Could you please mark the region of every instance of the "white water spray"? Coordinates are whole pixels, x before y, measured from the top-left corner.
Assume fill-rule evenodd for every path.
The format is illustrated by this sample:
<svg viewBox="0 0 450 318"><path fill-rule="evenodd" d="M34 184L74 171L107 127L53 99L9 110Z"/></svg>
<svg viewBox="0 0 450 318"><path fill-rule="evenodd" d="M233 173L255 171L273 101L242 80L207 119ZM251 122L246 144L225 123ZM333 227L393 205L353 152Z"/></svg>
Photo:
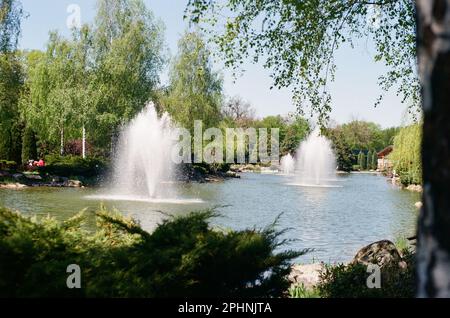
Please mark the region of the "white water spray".
<svg viewBox="0 0 450 318"><path fill-rule="evenodd" d="M295 161L291 154L286 154L288 155L283 156L280 161L281 170L285 175L293 174L295 170Z"/></svg>
<svg viewBox="0 0 450 318"><path fill-rule="evenodd" d="M336 181L336 161L334 153L331 146L331 142L325 137L320 134L319 128L316 128L307 138L306 140L301 143L296 155L297 161L296 170L296 185L307 186L314 186L333 187L333 185L329 182Z"/></svg>
<svg viewBox="0 0 450 318"><path fill-rule="evenodd" d="M132 196L144 198L159 198L173 196L173 188L170 183L173 181L174 165L171 159L172 133L173 131L171 122L167 112L159 118L154 107L153 103L149 103L139 115L135 118L122 130L119 141L118 148L114 163L112 193L123 196Z"/></svg>

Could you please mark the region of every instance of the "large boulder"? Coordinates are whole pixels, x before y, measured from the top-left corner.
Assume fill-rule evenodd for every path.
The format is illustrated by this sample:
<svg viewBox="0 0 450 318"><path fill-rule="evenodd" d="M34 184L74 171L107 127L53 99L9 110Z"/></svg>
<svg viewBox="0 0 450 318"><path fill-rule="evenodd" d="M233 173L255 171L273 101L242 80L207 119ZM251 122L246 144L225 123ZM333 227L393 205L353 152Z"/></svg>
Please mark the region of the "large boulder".
<svg viewBox="0 0 450 318"><path fill-rule="evenodd" d="M324 263L315 263L311 264L306 264L302 265L298 264L292 265L291 272L288 278L292 285L303 285L307 289L313 288L319 283L320 279L320 274L324 267Z"/></svg>
<svg viewBox="0 0 450 318"><path fill-rule="evenodd" d="M379 265L382 268L388 265L398 264L397 265L403 268L406 264L402 259L401 255L394 243L388 240L382 240L368 245L360 250L352 260L352 264L360 264L364 265L375 264Z"/></svg>

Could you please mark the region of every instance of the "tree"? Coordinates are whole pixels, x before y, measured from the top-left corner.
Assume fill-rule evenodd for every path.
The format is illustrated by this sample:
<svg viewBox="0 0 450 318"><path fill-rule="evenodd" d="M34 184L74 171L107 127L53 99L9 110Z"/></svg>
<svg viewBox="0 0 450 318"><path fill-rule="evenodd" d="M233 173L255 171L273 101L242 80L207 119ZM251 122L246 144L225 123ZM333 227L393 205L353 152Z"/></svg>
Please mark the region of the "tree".
<svg viewBox="0 0 450 318"><path fill-rule="evenodd" d="M353 121L343 124L342 127L344 138L346 138L347 143L349 143L352 149L364 150L368 150L372 148L379 149L384 148L383 139L382 129L379 125L372 122L369 122L357 120L353 120Z"/></svg>
<svg viewBox="0 0 450 318"><path fill-rule="evenodd" d="M391 128L387 128L382 131L382 141L383 147L381 148L384 148L388 146L393 145L394 139L400 130L400 127L389 127ZM378 150L383 150L380 148L378 148Z"/></svg>
<svg viewBox="0 0 450 318"><path fill-rule="evenodd" d="M297 95L305 94L315 109L326 111L330 109L329 94L320 95L319 86L326 84L330 69L334 70L333 63L328 63L339 44L361 34L373 35L377 49L376 60L383 60L391 69L381 80L382 88L389 88L396 82L400 82L399 89L405 101L410 100L412 105L422 105L424 121L422 151L424 192L423 197L424 205L419 218L418 235L418 260L419 296L450 297L450 237L448 233L450 226L450 199L448 187L450 180L449 163L450 113L447 107L450 103L449 87L450 79L449 62L450 0L382 1L357 1L345 2L336 0L323 2L315 1L229 1L224 5L213 0L190 0L186 12L192 22L203 22L206 13L213 13L215 17L226 16L218 7L235 14L225 20L224 32L216 38L229 66L238 65L243 57L249 56L251 49L255 50L254 61L267 54L266 67L272 68L276 86L286 86L299 83L305 90L293 88ZM368 22L369 8L378 10L378 17ZM416 59L416 46L421 81L419 82L415 71ZM217 18L208 20L215 24L224 21ZM260 15L268 17L260 20Z"/></svg>
<svg viewBox="0 0 450 318"><path fill-rule="evenodd" d="M248 102L244 101L240 96L234 96L227 101L224 105L222 111L223 116L231 119L236 122L239 127L249 127L251 123L255 120L255 111Z"/></svg>
<svg viewBox="0 0 450 318"><path fill-rule="evenodd" d="M234 0L225 1L213 0L189 0L185 14L190 20L212 34L211 39L217 46L227 65L237 73L243 60L249 58L256 62L263 59L265 68L271 69L275 87L291 87L297 106L302 110L309 105L311 109L319 112L321 121L326 119L331 108L331 97L326 88L329 81L333 79L336 67L334 63L334 53L344 43L353 46L358 38L371 37L376 47L377 51L374 57L376 61L383 61L390 70L379 78L380 85L386 90L398 86L397 92L412 109L420 105L419 91L419 82L414 68L415 62L415 10L413 1L407 0L392 1L386 0L375 1L307 0L303 1L291 0L266 0L256 1Z"/></svg>
<svg viewBox="0 0 450 318"><path fill-rule="evenodd" d="M393 152L388 156L393 163L393 167L400 178L401 183L405 185L414 184L422 184L422 165L420 152L422 135L422 124L414 124L409 126L403 127L395 137L394 139Z"/></svg>
<svg viewBox="0 0 450 318"><path fill-rule="evenodd" d="M300 116L294 116L290 115L292 116L287 120L287 125L286 132L283 139L280 139L281 147L281 153L284 155L288 153L294 153L298 148L302 140L305 139L310 132L310 126L307 120Z"/></svg>
<svg viewBox="0 0 450 318"><path fill-rule="evenodd" d="M20 162L21 142L21 124L18 109L18 104L19 98L23 84L23 72L20 57L16 51L18 38L20 34L20 27L23 16L23 12L19 2L11 0L2 0L0 3L0 158Z"/></svg>
<svg viewBox="0 0 450 318"><path fill-rule="evenodd" d="M216 126L221 119L221 115L220 111L222 102L222 80L218 73L212 70L210 58L211 54L202 38L196 33L186 33L180 40L178 44L178 54L172 63L170 74L170 85L168 95L162 99L163 107L172 117L181 126L192 131L195 120L201 120L205 128Z"/></svg>
<svg viewBox="0 0 450 318"><path fill-rule="evenodd" d="M64 39L56 33L51 33L46 53L43 55L29 67L28 72L29 79L27 82L29 93L21 103L22 113L29 124L37 130L41 139L53 142L54 144L60 143L60 154L63 155L64 143L66 138L75 134L78 111L84 108L79 107L77 96L88 93L84 90L81 90L76 80L81 78L76 70L76 58L75 50L76 42ZM84 77L87 82L88 78Z"/></svg>
<svg viewBox="0 0 450 318"><path fill-rule="evenodd" d="M372 166L372 152L370 149L367 153L366 158L366 169L369 170L373 169Z"/></svg>
<svg viewBox="0 0 450 318"><path fill-rule="evenodd" d="M26 160L34 160L38 159L37 146L37 142L35 133L32 128L28 126L29 127L26 127L23 135L22 150L22 161L20 162L24 163L28 161Z"/></svg>
<svg viewBox="0 0 450 318"><path fill-rule="evenodd" d="M373 151L372 158L372 169L375 170L378 168L378 156L376 151Z"/></svg>
<svg viewBox="0 0 450 318"><path fill-rule="evenodd" d="M360 170L365 170L366 168L366 162L364 152L361 150L358 155L358 163Z"/></svg>
<svg viewBox="0 0 450 318"><path fill-rule="evenodd" d="M24 13L21 5L19 1L13 0L1 0L0 3L0 53L14 52L17 47L18 41L21 31L21 23Z"/></svg>
<svg viewBox="0 0 450 318"><path fill-rule="evenodd" d="M0 158L15 161L20 157L20 151L15 151L20 148L21 138L18 134L21 130L17 131L20 119L18 109L18 104L19 98L23 84L23 74L20 59L15 53L0 53L0 139ZM19 142L19 145L14 144Z"/></svg>
<svg viewBox="0 0 450 318"><path fill-rule="evenodd" d="M125 123L137 114L151 98L153 92L159 80L158 73L163 63L162 53L162 25L155 21L151 12L147 10L141 0L125 0L117 1L99 0L95 26L84 25L79 29L72 29L72 38L66 39L55 33L51 34L45 55L34 52L28 54L28 94L23 97L22 110L24 116L36 130L41 140L60 145L60 154L64 152L65 140L82 139L82 154L86 154L86 137L100 149L109 149L111 138L117 131L120 125Z"/></svg>
<svg viewBox="0 0 450 318"><path fill-rule="evenodd" d="M91 58L94 62L95 67L93 83L93 99L95 103L94 115L90 124L91 128L95 127L96 133L93 137L96 144L106 147L121 125L126 123L145 107L146 103L152 98L159 80L159 74L165 61L163 57L163 33L164 27L160 21L155 20L153 13L147 8L142 0L98 0L97 5L98 10L93 28L93 46Z"/></svg>
<svg viewBox="0 0 450 318"><path fill-rule="evenodd" d="M344 133L341 126L335 126L337 127L323 129L325 136L331 140L334 152L336 156L336 160L338 168L338 170L348 172L352 171L354 162L359 162L359 157L356 159L351 148L344 137Z"/></svg>
<svg viewBox="0 0 450 318"><path fill-rule="evenodd" d="M450 1L422 0L416 0L418 21L417 30L418 61L422 87L422 100L424 113L422 151L423 175L423 207L419 216L418 233L418 295L422 297L450 297L450 198L449 193L450 175L449 171L450 151L450 107L450 40L447 35L450 31Z"/></svg>

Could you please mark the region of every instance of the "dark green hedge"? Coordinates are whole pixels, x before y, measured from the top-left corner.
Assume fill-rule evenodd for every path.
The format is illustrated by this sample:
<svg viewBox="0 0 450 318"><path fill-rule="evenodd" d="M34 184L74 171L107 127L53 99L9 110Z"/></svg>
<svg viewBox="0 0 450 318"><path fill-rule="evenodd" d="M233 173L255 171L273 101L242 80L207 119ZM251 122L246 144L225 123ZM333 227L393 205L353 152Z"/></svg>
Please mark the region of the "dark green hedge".
<svg viewBox="0 0 450 318"><path fill-rule="evenodd" d="M46 163L46 167L40 167L39 169L40 173L54 175L65 177L78 176L89 178L94 177L101 175L105 171L107 167L107 163L104 159L96 158L88 158L84 159L78 156L47 156L45 159Z"/></svg>
<svg viewBox="0 0 450 318"><path fill-rule="evenodd" d="M179 297L183 296L196 297L278 297L283 295L289 286L286 276L290 271L290 261L304 253L292 251L274 252L284 242L279 240L280 232L275 231L273 225L261 230L229 231L225 232L212 229L208 224L208 220L215 215L211 211L192 213L186 216L171 218L163 222L151 234L143 230L135 221L102 210L96 213L97 229L95 233L87 232L82 225L86 215L81 214L61 224L52 219L33 220L4 209L0 209L0 297ZM65 270L69 264L78 264L81 269L81 289L69 289L65 286L68 275Z"/></svg>

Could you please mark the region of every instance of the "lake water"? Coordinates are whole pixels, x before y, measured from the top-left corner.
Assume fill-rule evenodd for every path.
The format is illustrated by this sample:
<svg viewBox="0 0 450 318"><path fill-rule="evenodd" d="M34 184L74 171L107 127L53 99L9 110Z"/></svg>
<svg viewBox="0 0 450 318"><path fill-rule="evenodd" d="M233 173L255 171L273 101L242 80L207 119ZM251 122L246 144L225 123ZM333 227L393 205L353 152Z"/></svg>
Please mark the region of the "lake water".
<svg viewBox="0 0 450 318"><path fill-rule="evenodd" d="M419 194L399 189L387 182L386 178L378 175L366 174L339 175L337 183L342 187L330 188L304 187L291 185L293 177L280 175L245 173L240 178L217 183L197 184L177 184L179 195L176 200L155 202L111 200L103 195L107 192L101 189L49 188L31 188L20 190L0 190L0 205L29 214L45 215L50 214L61 220L66 219L85 208L89 211L95 211L103 202L107 207L116 209L139 220L144 228L151 231L164 216L162 212L174 214L183 214L193 211L217 206L217 210L222 216L211 221L216 225L231 229L261 228L270 224L281 214L277 229L291 228L283 237L296 240L285 247L293 249L312 248L316 250L304 256L298 261L305 262L319 261L330 262L345 262L351 260L358 250L365 245L381 239L394 239L414 235L418 211L413 204L421 199Z"/></svg>

